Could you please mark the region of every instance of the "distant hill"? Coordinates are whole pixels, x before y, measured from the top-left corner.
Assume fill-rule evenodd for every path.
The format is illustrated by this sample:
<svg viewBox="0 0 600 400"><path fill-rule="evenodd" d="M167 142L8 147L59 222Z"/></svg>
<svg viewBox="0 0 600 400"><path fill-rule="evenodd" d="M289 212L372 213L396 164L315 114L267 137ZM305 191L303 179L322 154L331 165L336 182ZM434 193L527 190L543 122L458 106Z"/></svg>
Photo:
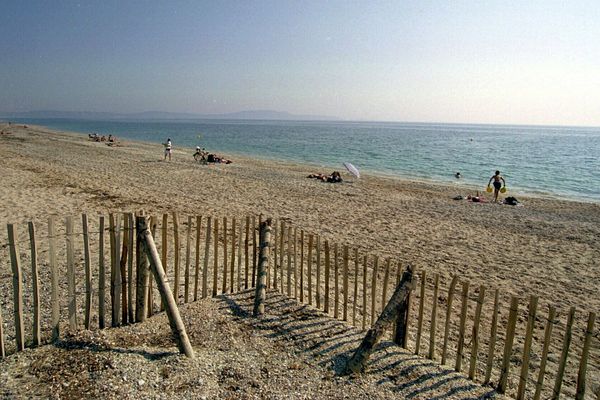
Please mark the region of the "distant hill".
<svg viewBox="0 0 600 400"><path fill-rule="evenodd" d="M301 115L272 110L251 110L220 114L204 114L182 113L158 111L150 111L135 113L117 113L103 112L69 111L39 110L38 111L18 112L9 113L7 112L0 112L0 118L31 118L54 119L78 119L101 120L184 120L217 119L254 120L339 120L339 118L330 116L310 115Z"/></svg>

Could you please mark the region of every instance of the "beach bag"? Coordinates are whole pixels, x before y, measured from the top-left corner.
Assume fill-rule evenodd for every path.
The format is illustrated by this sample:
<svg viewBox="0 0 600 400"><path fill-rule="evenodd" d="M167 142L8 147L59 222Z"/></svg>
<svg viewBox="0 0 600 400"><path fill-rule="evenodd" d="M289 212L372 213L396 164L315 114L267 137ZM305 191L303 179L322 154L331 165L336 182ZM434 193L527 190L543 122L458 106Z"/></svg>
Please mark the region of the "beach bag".
<svg viewBox="0 0 600 400"><path fill-rule="evenodd" d="M515 197L509 196L510 197L506 197L504 201L505 203L506 204L516 206L519 202Z"/></svg>

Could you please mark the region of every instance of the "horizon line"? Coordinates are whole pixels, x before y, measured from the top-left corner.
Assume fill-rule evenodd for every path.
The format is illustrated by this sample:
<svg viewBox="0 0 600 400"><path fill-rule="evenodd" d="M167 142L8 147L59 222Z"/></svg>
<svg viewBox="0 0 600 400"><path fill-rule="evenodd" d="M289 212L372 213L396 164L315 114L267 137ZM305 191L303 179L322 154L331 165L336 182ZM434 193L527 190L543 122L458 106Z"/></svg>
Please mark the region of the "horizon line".
<svg viewBox="0 0 600 400"><path fill-rule="evenodd" d="M203 114L188 112L147 110L138 112L130 112L126 113L110 111L81 111L49 110L40 110L5 112L0 111L0 119L12 118L25 119L29 118L36 119L67 119L92 120L106 120L108 121L115 120L108 117L102 119L69 117L61 116L29 116L14 116L14 114L41 113L106 114L112 114L115 116L132 117L136 115L143 114L161 113L166 114L181 114L180 118L175 117L171 118L165 117L150 118L146 119L141 118L137 121L177 121L210 120L247 121L277 121L300 122L369 123L383 123L437 125L477 125L500 126L529 127L587 128L596 128L600 129L600 125L580 125L558 124L532 124L512 122L498 123L500 122L462 122L391 120L345 119L340 117L324 115L301 114L297 114L286 111L281 111L264 109L262 110L244 110L220 113ZM264 112L286 115L292 117L288 119L278 118L227 118L228 115L254 113ZM310 117L295 119L293 117ZM190 117L182 117L186 115Z"/></svg>

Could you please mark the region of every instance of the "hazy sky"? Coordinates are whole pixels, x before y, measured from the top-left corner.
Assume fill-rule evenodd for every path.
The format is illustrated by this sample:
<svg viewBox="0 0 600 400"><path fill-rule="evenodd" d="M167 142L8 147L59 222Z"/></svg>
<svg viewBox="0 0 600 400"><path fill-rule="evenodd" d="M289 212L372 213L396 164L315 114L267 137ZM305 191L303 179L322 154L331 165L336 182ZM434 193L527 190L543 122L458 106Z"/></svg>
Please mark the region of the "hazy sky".
<svg viewBox="0 0 600 400"><path fill-rule="evenodd" d="M263 109L332 116L355 120L547 124L600 126L600 1L526 1L346 1L118 1L2 0L0 7L0 111L46 110L132 112L151 110L199 113L216 113Z"/></svg>

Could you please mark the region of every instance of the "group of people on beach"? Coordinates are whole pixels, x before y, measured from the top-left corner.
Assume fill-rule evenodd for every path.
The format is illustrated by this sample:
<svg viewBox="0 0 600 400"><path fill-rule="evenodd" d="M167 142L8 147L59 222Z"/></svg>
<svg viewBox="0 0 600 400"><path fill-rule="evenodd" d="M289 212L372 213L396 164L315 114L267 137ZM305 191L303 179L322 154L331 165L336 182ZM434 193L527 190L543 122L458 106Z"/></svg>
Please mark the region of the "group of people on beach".
<svg viewBox="0 0 600 400"><path fill-rule="evenodd" d="M233 162L230 160L209 152L204 148L201 149L200 146L196 146L196 151L193 155L194 160L203 164L212 163L222 163L229 164Z"/></svg>
<svg viewBox="0 0 600 400"><path fill-rule="evenodd" d="M210 153L204 148L200 148L200 146L196 146L196 150L193 156L194 160L203 164L214 163L220 163L229 164L233 162L230 160L212 153ZM172 142L169 137L163 145L165 149L164 154L164 158L165 162L168 158L170 162L172 158L172 151L173 147Z"/></svg>
<svg viewBox="0 0 600 400"><path fill-rule="evenodd" d="M92 134L88 134L89 139L94 141L97 142L106 142L113 143L117 141L115 136L111 134L109 134L107 138L105 135L100 136L96 133L90 133Z"/></svg>
<svg viewBox="0 0 600 400"><path fill-rule="evenodd" d="M496 170L494 175L489 179L487 186L487 191L491 193L493 191L494 198L493 202L495 203L499 201L498 200L499 193L504 193L506 190L506 182L503 176L501 176L500 171ZM474 196L469 195L466 199L475 202L481 202L484 200L482 196L480 196L479 192ZM462 176L460 172L457 172L453 175L459 180Z"/></svg>

